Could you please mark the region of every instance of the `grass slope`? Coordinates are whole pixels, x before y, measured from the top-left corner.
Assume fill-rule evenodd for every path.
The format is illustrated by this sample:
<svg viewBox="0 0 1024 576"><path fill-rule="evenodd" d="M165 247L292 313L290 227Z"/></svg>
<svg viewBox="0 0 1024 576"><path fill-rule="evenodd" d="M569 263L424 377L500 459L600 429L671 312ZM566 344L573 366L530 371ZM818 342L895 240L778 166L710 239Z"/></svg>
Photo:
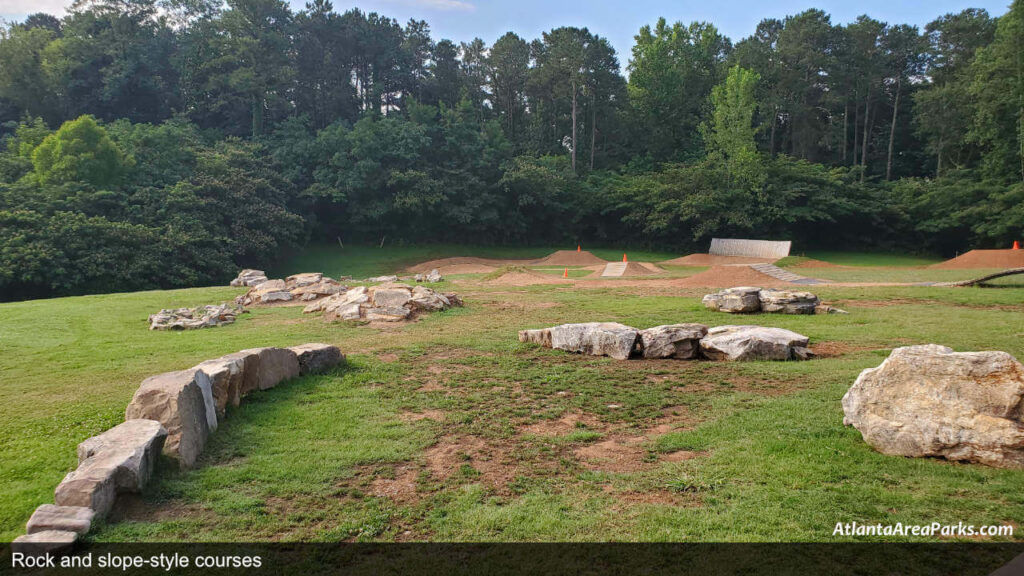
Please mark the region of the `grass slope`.
<svg viewBox="0 0 1024 576"><path fill-rule="evenodd" d="M113 522L90 536L98 540L470 540L831 541L834 523L1024 523L1024 473L941 461L883 456L866 447L857 431L843 426L839 400L861 369L879 364L893 346L937 341L960 350L999 349L1024 359L1024 288L950 289L916 287L819 288L821 297L850 311L849 316L755 316L739 319L702 309L699 290L610 288L575 290L560 285L514 288L464 281L443 286L461 292L468 306L388 328L325 323L294 308L257 309L230 326L184 333L148 332L145 316L163 307L226 301L240 290L219 288L95 296L0 304L0 540L17 537L35 506L52 500L54 487L75 464L75 444L122 421L124 408L142 378L247 347L320 341L338 344L350 357L349 365L331 374L302 378L254 395L223 422L194 471L176 473L164 462L155 482L142 498L124 498ZM565 354L517 343L516 330L598 318L642 327L675 322L750 323L785 327L805 334L830 354L807 363L624 362ZM321 269L311 260L297 269Z"/></svg>

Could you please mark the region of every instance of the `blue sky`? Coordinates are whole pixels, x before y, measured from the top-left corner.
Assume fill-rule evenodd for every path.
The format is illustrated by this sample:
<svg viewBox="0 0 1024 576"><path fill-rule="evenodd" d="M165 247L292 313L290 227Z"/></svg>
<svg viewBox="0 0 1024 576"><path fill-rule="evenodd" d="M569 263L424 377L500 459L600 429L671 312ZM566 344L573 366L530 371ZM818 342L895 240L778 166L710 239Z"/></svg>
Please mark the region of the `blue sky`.
<svg viewBox="0 0 1024 576"><path fill-rule="evenodd" d="M565 25L588 27L591 31L608 38L619 53L620 64L626 66L634 35L642 25L654 23L660 15L671 21L711 21L725 34L736 41L752 33L760 20L767 17L784 17L816 6L831 14L834 23L847 23L864 13L886 22L915 24L922 27L937 16L969 7L986 8L994 17L1006 13L1009 0L907 0L815 1L787 0L768 2L761 0L631 0L603 1L599 0L567 2L555 0L366 0L356 1L334 0L335 9L340 12L355 7L393 17L403 23L410 18L426 20L430 25L434 39L447 38L457 41L467 41L478 35L489 44L510 29L528 40L538 37L542 31ZM0 19L17 20L33 10L60 14L70 0L0 0ZM301 9L306 0L290 0L295 9Z"/></svg>

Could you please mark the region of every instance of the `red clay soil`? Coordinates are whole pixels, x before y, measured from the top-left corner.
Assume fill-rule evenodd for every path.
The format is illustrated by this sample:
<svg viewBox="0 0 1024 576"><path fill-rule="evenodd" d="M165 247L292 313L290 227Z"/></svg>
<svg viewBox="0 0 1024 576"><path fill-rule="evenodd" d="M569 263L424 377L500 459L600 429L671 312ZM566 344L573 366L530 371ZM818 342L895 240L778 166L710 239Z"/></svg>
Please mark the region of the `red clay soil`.
<svg viewBox="0 0 1024 576"><path fill-rule="evenodd" d="M736 264L772 263L776 259L766 258L760 258L733 256L725 256L698 253L662 262L661 265L689 266L712 266Z"/></svg>
<svg viewBox="0 0 1024 576"><path fill-rule="evenodd" d="M697 287L724 288L742 286L750 286L770 288L777 288L791 286L791 283L766 275L747 266L714 266L707 270L689 277L672 280L672 285L683 287Z"/></svg>
<svg viewBox="0 0 1024 576"><path fill-rule="evenodd" d="M569 266L587 266L599 264L604 264L608 261L599 258L587 251L578 252L570 250L561 250L553 253L545 258L531 262L530 265L546 265Z"/></svg>
<svg viewBox="0 0 1024 576"><path fill-rule="evenodd" d="M987 268L1002 269L1024 267L1024 250L1002 249L1004 250L972 250L956 258L931 266L931 268L944 269L983 269Z"/></svg>
<svg viewBox="0 0 1024 576"><path fill-rule="evenodd" d="M524 265L530 262L526 260L506 260L471 257L453 257L424 262L410 267L406 270L411 273L427 273L436 268L442 274L489 273L503 266Z"/></svg>

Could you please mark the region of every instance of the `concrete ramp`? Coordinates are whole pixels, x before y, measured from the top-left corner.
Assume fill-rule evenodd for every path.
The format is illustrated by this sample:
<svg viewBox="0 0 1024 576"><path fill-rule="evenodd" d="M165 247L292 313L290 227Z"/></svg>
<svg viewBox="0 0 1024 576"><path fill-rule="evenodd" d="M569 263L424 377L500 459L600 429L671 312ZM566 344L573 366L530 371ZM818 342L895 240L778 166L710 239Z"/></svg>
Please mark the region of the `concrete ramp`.
<svg viewBox="0 0 1024 576"><path fill-rule="evenodd" d="M734 256L771 259L775 260L783 258L789 255L791 247L791 241L779 241L736 239L726 239L712 238L709 254L720 256Z"/></svg>

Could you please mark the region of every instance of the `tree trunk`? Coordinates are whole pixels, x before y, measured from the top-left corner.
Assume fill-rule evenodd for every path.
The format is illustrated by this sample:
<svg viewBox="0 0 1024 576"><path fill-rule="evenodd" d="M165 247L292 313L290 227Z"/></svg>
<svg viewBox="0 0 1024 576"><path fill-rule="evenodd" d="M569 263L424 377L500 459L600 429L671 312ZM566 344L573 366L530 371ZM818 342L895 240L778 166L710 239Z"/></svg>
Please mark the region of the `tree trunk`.
<svg viewBox="0 0 1024 576"><path fill-rule="evenodd" d="M864 132L862 137L861 170L860 181L863 183L865 179L868 144L870 133L870 95L865 100L864 127Z"/></svg>
<svg viewBox="0 0 1024 576"><path fill-rule="evenodd" d="M842 149L842 162L844 165L847 161L848 145L848 110L849 106L847 101L844 104L844 119Z"/></svg>
<svg viewBox="0 0 1024 576"><path fill-rule="evenodd" d="M855 116L853 129L854 135L854 139L852 153L852 166L858 166L858 160L857 156L858 154L859 136L860 112L859 103L855 100L854 104L855 108Z"/></svg>
<svg viewBox="0 0 1024 576"><path fill-rule="evenodd" d="M886 179L887 181L891 180L892 166L893 159L894 139L900 97L901 83L901 77L898 77L897 81L896 92L894 101L893 112L888 149L888 154L886 172Z"/></svg>
<svg viewBox="0 0 1024 576"><path fill-rule="evenodd" d="M596 137L596 95L592 95L592 111L591 134L590 164L589 168L591 172L594 170L595 157Z"/></svg>
<svg viewBox="0 0 1024 576"><path fill-rule="evenodd" d="M775 141L777 125L778 111L777 106L773 106L772 111L773 115L772 118L770 134L770 144L769 148L770 153L770 157L775 157Z"/></svg>
<svg viewBox="0 0 1024 576"><path fill-rule="evenodd" d="M571 163L574 174L576 171L577 133L577 89L575 81L571 82L572 92L572 108L571 112L572 126L572 130L571 143L572 147L571 154Z"/></svg>

